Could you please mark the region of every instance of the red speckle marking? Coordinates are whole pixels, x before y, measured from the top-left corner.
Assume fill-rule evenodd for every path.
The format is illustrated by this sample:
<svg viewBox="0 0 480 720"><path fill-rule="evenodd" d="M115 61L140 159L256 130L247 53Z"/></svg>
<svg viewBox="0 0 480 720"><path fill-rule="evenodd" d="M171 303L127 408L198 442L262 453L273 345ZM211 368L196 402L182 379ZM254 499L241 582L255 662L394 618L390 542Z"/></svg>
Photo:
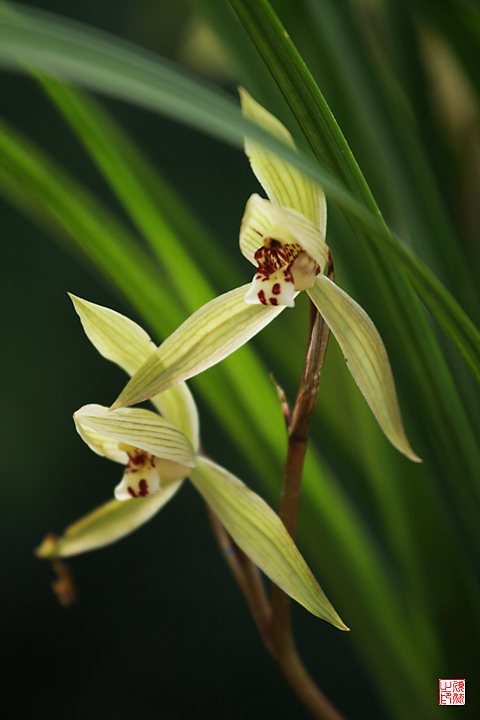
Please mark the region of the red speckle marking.
<svg viewBox="0 0 480 720"><path fill-rule="evenodd" d="M258 293L258 298L262 304L266 305L267 303L264 290L260 290Z"/></svg>
<svg viewBox="0 0 480 720"><path fill-rule="evenodd" d="M134 498L138 497L133 488L129 486L127 489L128 492L131 497Z"/></svg>
<svg viewBox="0 0 480 720"><path fill-rule="evenodd" d="M278 299L273 297L269 299L269 301L271 305L276 306L278 305Z"/></svg>
<svg viewBox="0 0 480 720"><path fill-rule="evenodd" d="M148 487L148 483L147 483L146 479L141 479L139 482L139 495L140 497L144 497L148 495L149 494Z"/></svg>
<svg viewBox="0 0 480 720"><path fill-rule="evenodd" d="M275 295L277 295L281 293L281 287L280 283L275 283L272 288L272 293Z"/></svg>

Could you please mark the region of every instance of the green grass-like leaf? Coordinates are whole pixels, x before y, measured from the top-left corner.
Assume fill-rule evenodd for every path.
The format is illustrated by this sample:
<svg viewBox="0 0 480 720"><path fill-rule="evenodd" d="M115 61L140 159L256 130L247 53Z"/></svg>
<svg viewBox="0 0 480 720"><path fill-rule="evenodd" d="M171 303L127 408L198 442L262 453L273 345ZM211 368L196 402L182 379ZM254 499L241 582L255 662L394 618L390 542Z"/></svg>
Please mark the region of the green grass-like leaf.
<svg viewBox="0 0 480 720"><path fill-rule="evenodd" d="M453 339L480 382L480 334L462 310L440 283L434 283L430 273L418 258L414 264L403 247L378 219L378 209L347 146L342 144L338 132L332 135L333 122L322 104L315 107L322 110L325 118L322 148L315 146L320 160L329 168L332 161L342 168L341 177L360 199L356 201L331 174L303 155L298 155L243 118L237 107L230 99L192 80L173 67L142 51L96 31L92 32L73 23L67 23L44 13L23 12L14 16L3 15L0 25L0 60L4 65L18 70L31 65L67 78L93 89L143 106L179 120L237 146L242 146L245 133L262 143L308 174L323 186L327 195L343 209L349 217L369 230L366 239L375 244L372 257L379 263L375 274L383 276L382 289L386 298L391 298L398 313L399 294L392 298L391 287L399 284L396 275L388 272L383 258L395 256L396 262L416 279L416 290ZM415 321L421 322L420 309L415 309ZM328 157L323 147L324 143L331 150ZM408 303L403 291L400 303ZM312 94L310 82L307 91ZM378 257L378 245L382 254ZM422 331L428 332L426 324Z"/></svg>
<svg viewBox="0 0 480 720"><path fill-rule="evenodd" d="M480 460L473 421L464 412L466 394L451 363L447 365L415 292L451 338L479 381L480 335L469 317L478 317L476 294L469 279L475 266L466 267L457 237L432 180L431 168L410 115L428 104L420 95L410 109L402 94L419 88L407 75L399 82L387 60L381 67L368 53L352 17L342 17L350 2L283 2L285 17L304 19L305 37L318 46L340 73L344 101L351 115L361 118L359 136L365 133L383 165L374 176L380 203L389 221L405 208L405 222L393 225L408 239L413 251L381 221L373 195L301 58L268 5L260 0L232 0L298 121L314 156L296 155L245 121L234 101L143 50L94 30L23 8L0 19L0 63L25 73L26 64L178 120L241 149L245 132L323 184L329 200L344 211L363 260L369 258L363 282L376 298L378 316L396 340L390 348L412 389L410 424L426 450L424 467L412 470L390 452L339 368L327 369L321 392L326 404L313 436L320 437L336 472L328 469L314 447L307 461L300 538L345 618L366 662L372 667L393 717L437 717L430 690L446 656L460 658L440 625L454 608L460 643L474 647L478 601L478 489ZM220 250L121 131L91 98L50 79L43 83L133 221L142 242L49 159L4 124L0 129L0 188L11 201L95 265L131 303L160 338L172 331L191 311L216 294L226 278L200 256ZM264 423L264 417L278 416L278 403L262 364L246 348L194 383L271 493L276 490L284 443L280 422ZM459 3L424 2L418 3L422 17L437 26L461 59L477 93L478 12ZM386 15L402 23L396 26L402 39L409 29L411 9L391 2ZM369 99L349 92L359 78L368 79ZM277 350L276 366L292 372L288 358ZM177 263L185 262L187 284L176 275ZM237 285L234 268L225 260L226 275ZM249 76L257 79L254 60L249 56ZM270 93L267 82L259 81L258 92ZM446 564L451 568L449 577L436 571ZM255 98L268 105L274 93ZM230 21L223 18L223 32L230 32ZM395 59L407 70L401 51ZM355 279L358 268L353 262L349 269ZM319 25L331 45L322 42ZM430 127L425 113L423 135ZM410 68L420 61L412 55Z"/></svg>

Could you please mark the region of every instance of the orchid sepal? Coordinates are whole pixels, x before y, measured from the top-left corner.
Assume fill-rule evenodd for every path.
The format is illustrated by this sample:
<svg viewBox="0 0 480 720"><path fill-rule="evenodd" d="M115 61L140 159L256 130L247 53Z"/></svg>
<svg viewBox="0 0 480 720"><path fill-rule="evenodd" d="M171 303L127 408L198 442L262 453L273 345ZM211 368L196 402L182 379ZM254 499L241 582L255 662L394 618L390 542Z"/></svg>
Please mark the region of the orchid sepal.
<svg viewBox="0 0 480 720"><path fill-rule="evenodd" d="M245 141L245 152L250 162L253 171L271 201L277 205L286 208L292 208L301 213L315 225L325 238L327 213L325 196L323 190L320 186L290 164L251 140L247 137ZM295 143L290 133L279 120L254 100L244 88L239 88L242 114L259 125L289 146L295 148Z"/></svg>
<svg viewBox="0 0 480 720"><path fill-rule="evenodd" d="M277 307L245 304L244 297L249 287L245 285L218 297L208 303L194 313L171 335L159 347L148 359L135 374L112 406L111 410L124 406L132 405L148 399L205 370L223 359L244 344L268 324L283 310L283 306Z"/></svg>
<svg viewBox="0 0 480 720"><path fill-rule="evenodd" d="M157 348L146 332L138 324L121 314L108 308L69 294L87 336L97 350L102 356L118 365L130 375L135 373ZM185 383L180 383L158 397L152 398L152 402L164 418L186 435L196 452L199 446L199 424L198 413L192 394Z"/></svg>
<svg viewBox="0 0 480 720"><path fill-rule="evenodd" d="M311 299L333 333L343 353L349 370L375 416L380 427L387 438L395 448L413 462L423 462L410 446L404 430L390 364L384 344L374 324L363 308L344 291L324 275L317 279L313 288L307 291Z"/></svg>
<svg viewBox="0 0 480 720"><path fill-rule="evenodd" d="M348 630L321 589L280 519L265 501L247 487L234 475L215 463L203 457L198 457L196 468L190 474L190 479L220 520L235 542L245 553L272 581L313 614L329 622L341 630Z"/></svg>
<svg viewBox="0 0 480 720"><path fill-rule="evenodd" d="M69 557L104 547L114 543L125 537L153 518L176 493L184 481L180 481L169 483L161 492L148 497L121 501L113 499L95 509L66 528L61 536L48 535L34 553L42 559L52 559L62 557Z"/></svg>

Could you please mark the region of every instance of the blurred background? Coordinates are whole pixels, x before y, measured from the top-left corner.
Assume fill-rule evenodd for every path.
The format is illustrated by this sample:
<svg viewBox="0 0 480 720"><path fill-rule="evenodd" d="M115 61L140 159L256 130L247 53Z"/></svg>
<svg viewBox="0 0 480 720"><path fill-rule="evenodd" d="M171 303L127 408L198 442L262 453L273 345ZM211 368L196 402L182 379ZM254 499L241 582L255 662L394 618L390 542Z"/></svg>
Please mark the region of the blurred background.
<svg viewBox="0 0 480 720"><path fill-rule="evenodd" d="M87 402L110 404L124 385L123 373L98 355L85 337L66 292L112 308L145 323L101 274L1 198L2 394L2 551L3 603L2 621L3 703L9 719L151 719L180 720L203 717L215 720L274 717L280 720L308 718L261 645L242 599L216 547L201 499L188 483L156 519L116 545L68 561L78 588L78 602L65 609L50 588L55 576L50 564L34 558L33 551L47 532L56 532L109 498L119 478L119 466L94 455L75 433L71 413ZM102 102L231 257L241 282L249 281L252 269L238 252L238 229L246 198L259 188L242 153L190 129L134 107L102 98ZM125 38L178 63L236 96L236 85L245 80L207 22L211 3L116 0L69 2L40 0L28 4L61 14ZM375 493L361 481L375 463L375 446L382 446L377 474L393 460L405 475L409 506L414 509L418 475L388 447L369 416L349 396L354 384L341 365L338 349L331 343L321 387L322 402L329 405L330 430L320 416L315 427L317 445L372 528L373 540L381 546L383 529L375 520ZM436 168L446 206L459 214L465 255L470 263L478 261L478 193L460 192L478 182L478 111L456 65L436 35L427 33L424 49L434 57L430 69L441 68L432 87L439 107L444 109L449 146ZM348 718L392 718L353 634L341 633L295 606L294 625L302 657L323 690ZM69 170L115 213L123 212L70 129L33 79L1 72L2 116ZM275 2L275 6L314 72L391 225L408 233L400 207L393 204L378 167L383 157L376 157L362 134L363 117L353 114L336 86L344 71L340 66L324 71L328 48L301 34L310 3ZM308 324L308 305L300 300L295 315L283 318L253 343L292 401L300 374ZM333 208L329 244L335 247L338 282L358 297L390 342L388 320L381 321L361 257L351 256L344 223ZM205 451L265 496L259 480L198 393ZM408 395L409 379L399 348L392 359L412 446L423 452L422 440L414 426L415 398ZM318 580L342 616L342 598L332 581L337 561L327 546L321 549L331 570ZM280 109L279 95L251 49L250 77ZM348 423L360 413L363 421L352 432L350 451L339 455L334 442L335 423ZM466 383L471 418L478 418L478 391L471 388L463 367L455 358L459 384ZM354 478L349 475L363 436L376 438ZM455 653L466 660L451 677L465 677L474 652L473 645ZM291 374L276 370L275 353L284 352L283 367L293 368ZM230 275L217 282L218 293L234 288ZM448 623L463 607L444 608ZM432 704L437 705L437 677L432 677ZM432 554L431 574L442 571L437 557ZM203 259L221 275L217 257ZM278 343L279 331L291 339L287 348ZM281 467L272 467L272 478L281 477ZM420 529L428 546L428 526ZM387 39L379 31L379 46ZM359 21L353 10L349 22Z"/></svg>

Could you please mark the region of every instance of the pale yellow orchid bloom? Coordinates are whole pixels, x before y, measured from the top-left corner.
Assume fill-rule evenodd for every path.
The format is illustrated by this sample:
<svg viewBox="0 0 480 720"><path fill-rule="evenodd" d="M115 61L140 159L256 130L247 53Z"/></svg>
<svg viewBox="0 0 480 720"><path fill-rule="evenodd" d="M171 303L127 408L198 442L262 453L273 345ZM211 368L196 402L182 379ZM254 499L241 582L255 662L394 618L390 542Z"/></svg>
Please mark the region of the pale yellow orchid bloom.
<svg viewBox="0 0 480 720"><path fill-rule="evenodd" d="M37 550L37 556L44 558L66 557L102 547L119 540L153 517L176 493L187 476L211 508L235 542L272 581L311 612L343 630L347 629L319 586L280 519L268 505L233 474L202 455L200 450L198 414L193 398L185 383L180 383L153 400L159 413L144 409L121 408L114 410L98 405L86 405L74 414L75 424L80 435L93 451L125 466L122 480L115 490L115 498L68 527L60 538L48 536ZM155 350L155 346L143 329L127 318L112 310L72 297L75 306L88 337L103 356L119 365L130 374L134 373Z"/></svg>
<svg viewBox="0 0 480 720"><path fill-rule="evenodd" d="M340 345L350 372L373 412L381 428L392 445L413 462L422 462L410 447L404 430L388 356L381 338L371 319L355 301L324 274L328 256L328 248L325 239L327 214L325 197L322 188L279 157L246 138L245 150L255 174L268 196L268 201L255 194L248 200L240 231L240 247L243 254L257 268L252 283L217 297L194 313L153 353L134 375L111 409L135 404L155 396L212 366L244 344L268 324L286 307L292 307L297 293L305 289ZM242 109L245 116L263 127L291 147L295 147L293 139L287 129L245 91L241 90Z"/></svg>

